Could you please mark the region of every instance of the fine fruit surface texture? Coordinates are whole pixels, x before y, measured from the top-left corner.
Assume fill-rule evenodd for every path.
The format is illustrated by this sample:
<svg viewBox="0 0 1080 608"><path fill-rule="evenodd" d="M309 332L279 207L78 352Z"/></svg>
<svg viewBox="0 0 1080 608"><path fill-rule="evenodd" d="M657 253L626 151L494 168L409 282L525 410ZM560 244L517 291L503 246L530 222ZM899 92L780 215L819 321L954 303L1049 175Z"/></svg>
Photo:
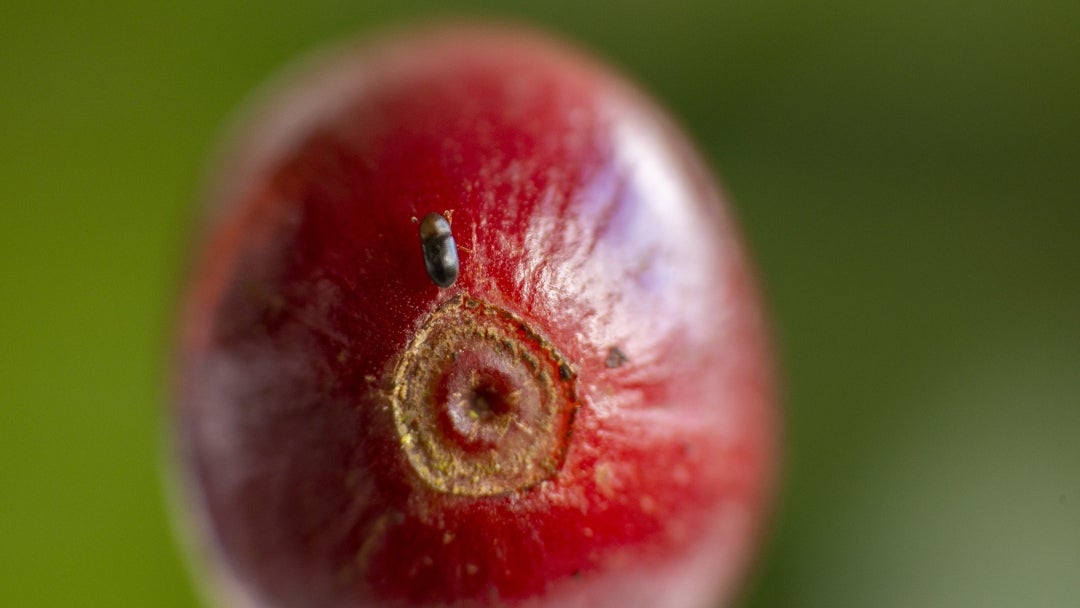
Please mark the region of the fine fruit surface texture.
<svg viewBox="0 0 1080 608"><path fill-rule="evenodd" d="M398 606L705 607L729 601L757 541L773 478L775 442L773 377L756 288L735 224L703 162L666 116L632 86L600 64L533 33L487 26L454 26L417 31L327 52L298 67L256 104L218 163L181 308L174 374L172 424L181 512L213 600L229 606L332 608Z"/></svg>

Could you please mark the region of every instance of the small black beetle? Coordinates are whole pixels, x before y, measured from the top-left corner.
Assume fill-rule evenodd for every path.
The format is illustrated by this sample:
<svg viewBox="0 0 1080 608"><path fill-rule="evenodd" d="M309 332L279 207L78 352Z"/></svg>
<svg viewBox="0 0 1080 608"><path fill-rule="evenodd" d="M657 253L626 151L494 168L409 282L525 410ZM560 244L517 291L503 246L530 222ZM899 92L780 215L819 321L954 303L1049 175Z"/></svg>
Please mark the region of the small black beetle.
<svg viewBox="0 0 1080 608"><path fill-rule="evenodd" d="M448 220L443 215L436 213L428 213L419 224L419 231L427 274L435 284L442 288L450 287L455 281L459 272L459 260L456 246Z"/></svg>

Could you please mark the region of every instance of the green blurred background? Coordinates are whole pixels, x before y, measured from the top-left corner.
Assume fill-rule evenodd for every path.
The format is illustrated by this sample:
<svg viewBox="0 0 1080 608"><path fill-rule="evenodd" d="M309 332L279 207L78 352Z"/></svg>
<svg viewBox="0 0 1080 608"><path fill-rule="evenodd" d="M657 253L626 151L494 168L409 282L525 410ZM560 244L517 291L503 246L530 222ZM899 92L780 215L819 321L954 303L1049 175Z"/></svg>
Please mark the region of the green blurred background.
<svg viewBox="0 0 1080 608"><path fill-rule="evenodd" d="M165 4L114 2L52 4L10 0L0 5L0 606L194 606L198 603L171 535L161 480L163 361L186 235L205 160L223 125L252 88L297 54L317 44L382 24L441 14L508 15L549 27L592 48L637 78L680 118L722 174L756 253L775 320L786 376L787 466L784 496L768 546L742 603L749 607L1080 606L1080 2L748 2L468 3L448 12L441 2L310 2L303 10L282 2Z"/></svg>

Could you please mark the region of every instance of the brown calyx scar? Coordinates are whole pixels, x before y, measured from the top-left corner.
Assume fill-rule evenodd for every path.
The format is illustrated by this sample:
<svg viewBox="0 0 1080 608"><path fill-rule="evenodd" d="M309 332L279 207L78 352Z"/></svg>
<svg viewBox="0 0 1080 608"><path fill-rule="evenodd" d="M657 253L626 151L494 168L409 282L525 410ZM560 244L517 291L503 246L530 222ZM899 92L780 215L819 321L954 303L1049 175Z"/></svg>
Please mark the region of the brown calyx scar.
<svg viewBox="0 0 1080 608"><path fill-rule="evenodd" d="M390 402L401 448L415 472L430 487L449 494L477 496L502 494L531 487L555 476L563 465L577 408L576 374L568 360L522 318L498 306L463 294L451 299L431 313L406 348L393 372Z"/></svg>

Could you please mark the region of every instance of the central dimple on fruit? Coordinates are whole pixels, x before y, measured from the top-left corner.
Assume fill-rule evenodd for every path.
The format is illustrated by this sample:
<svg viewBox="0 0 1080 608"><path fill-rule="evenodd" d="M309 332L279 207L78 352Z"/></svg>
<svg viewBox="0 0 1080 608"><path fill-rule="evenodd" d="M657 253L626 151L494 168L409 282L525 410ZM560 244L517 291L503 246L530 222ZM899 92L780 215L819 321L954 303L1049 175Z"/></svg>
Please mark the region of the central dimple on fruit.
<svg viewBox="0 0 1080 608"><path fill-rule="evenodd" d="M406 349L392 375L391 404L401 446L414 470L424 481L437 490L458 495L494 495L529 487L555 475L562 465L576 407L575 376L569 363L553 346L522 319L504 309L467 296L456 296L431 314Z"/></svg>

